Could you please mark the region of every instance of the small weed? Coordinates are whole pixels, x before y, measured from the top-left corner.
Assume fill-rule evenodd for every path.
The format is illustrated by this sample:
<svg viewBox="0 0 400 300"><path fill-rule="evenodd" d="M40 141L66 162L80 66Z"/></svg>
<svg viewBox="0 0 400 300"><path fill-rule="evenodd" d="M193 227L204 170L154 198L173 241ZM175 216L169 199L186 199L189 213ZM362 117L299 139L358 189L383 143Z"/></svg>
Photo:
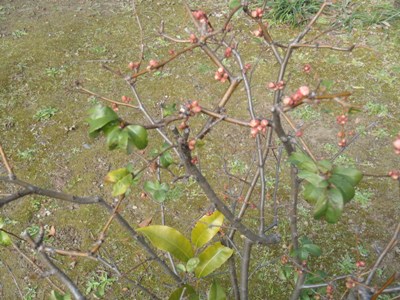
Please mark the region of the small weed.
<svg viewBox="0 0 400 300"><path fill-rule="evenodd" d="M294 110L292 114L294 118L305 121L315 121L321 118L321 114L312 107L308 105L302 107L300 107L295 110Z"/></svg>
<svg viewBox="0 0 400 300"><path fill-rule="evenodd" d="M17 155L21 160L27 160L29 161L33 159L35 154L36 150L32 148L29 148L23 151L18 150Z"/></svg>
<svg viewBox="0 0 400 300"><path fill-rule="evenodd" d="M95 96L91 96L87 99L88 101L91 105L95 105L99 103L99 99L98 101L97 98Z"/></svg>
<svg viewBox="0 0 400 300"><path fill-rule="evenodd" d="M358 188L356 188L356 191L354 199L357 202L363 207L365 208L366 207L370 204L371 200L371 199L374 195L374 193L370 190L366 189L362 190Z"/></svg>
<svg viewBox="0 0 400 300"><path fill-rule="evenodd" d="M96 54L105 54L107 51L106 47L102 46L96 46L91 48L91 52L92 52Z"/></svg>
<svg viewBox="0 0 400 300"><path fill-rule="evenodd" d="M365 245L358 245L357 248L357 250L360 256L364 257L368 257L369 253L369 251L363 246Z"/></svg>
<svg viewBox="0 0 400 300"><path fill-rule="evenodd" d="M276 22L287 23L293 26L297 26L305 22L308 16L313 14L317 12L319 8L319 2L314 0L281 0L277 1L273 1L269 15L269 17L276 21Z"/></svg>
<svg viewBox="0 0 400 300"><path fill-rule="evenodd" d="M26 230L31 237L32 237L36 236L39 232L40 231L40 227L37 225L33 225L29 227Z"/></svg>
<svg viewBox="0 0 400 300"><path fill-rule="evenodd" d="M33 287L27 287L24 289L25 295L23 296L23 300L32 300L36 298L37 294L37 286Z"/></svg>
<svg viewBox="0 0 400 300"><path fill-rule="evenodd" d="M374 101L368 101L367 104L364 105L364 107L367 111L368 116L372 116L385 117L389 115L389 108L385 104L373 102Z"/></svg>
<svg viewBox="0 0 400 300"><path fill-rule="evenodd" d="M54 116L58 111L58 109L51 107L45 107L47 108L43 108L37 111L33 117L34 119L38 121L42 121L47 120Z"/></svg>
<svg viewBox="0 0 400 300"><path fill-rule="evenodd" d="M115 282L117 280L114 278L108 278L108 274L106 272L102 271L100 274L96 274L96 275L90 278L86 285L86 295L88 295L93 292L96 296L100 298L104 296L105 294L105 290Z"/></svg>
<svg viewBox="0 0 400 300"><path fill-rule="evenodd" d="M247 166L243 161L236 159L232 161L231 161L229 165L229 167L232 173L236 175L245 173L248 167Z"/></svg>
<svg viewBox="0 0 400 300"><path fill-rule="evenodd" d="M341 274L349 274L353 273L356 269L356 267L355 260L347 254L344 256L343 256L341 261L337 263Z"/></svg>
<svg viewBox="0 0 400 300"><path fill-rule="evenodd" d="M21 30L14 30L16 31L12 32L12 36L15 38L20 38L27 35L28 34L25 29Z"/></svg>
<svg viewBox="0 0 400 300"><path fill-rule="evenodd" d="M31 203L33 209L36 211L40 210L41 206L41 200L39 199L33 199Z"/></svg>
<svg viewBox="0 0 400 300"><path fill-rule="evenodd" d="M65 74L65 68L63 67L58 67L60 68L54 67L49 67L45 69L45 72L48 77L51 77L56 78L54 77L61 76L64 72Z"/></svg>

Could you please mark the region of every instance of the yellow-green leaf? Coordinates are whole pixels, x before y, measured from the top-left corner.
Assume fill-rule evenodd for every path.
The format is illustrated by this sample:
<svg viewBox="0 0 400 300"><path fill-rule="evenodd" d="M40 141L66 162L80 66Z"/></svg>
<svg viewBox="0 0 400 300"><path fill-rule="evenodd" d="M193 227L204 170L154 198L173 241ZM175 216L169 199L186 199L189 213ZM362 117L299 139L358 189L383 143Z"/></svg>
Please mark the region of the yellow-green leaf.
<svg viewBox="0 0 400 300"><path fill-rule="evenodd" d="M196 269L195 268L195 273L198 278L204 277L208 275L220 267L224 263L226 262L233 253L233 250L229 248L224 246L219 242L218 242L206 248L199 256L200 262Z"/></svg>
<svg viewBox="0 0 400 300"><path fill-rule="evenodd" d="M168 226L158 225L149 226L137 229L137 231L145 235L156 248L166 251L181 261L186 262L193 257L194 253L190 243L188 239L184 236L177 230L173 228Z"/></svg>
<svg viewBox="0 0 400 300"><path fill-rule="evenodd" d="M120 180L114 184L113 189L112 195L115 196L121 195L125 193L132 184L132 178L133 180L132 174L129 174L125 176Z"/></svg>
<svg viewBox="0 0 400 300"><path fill-rule="evenodd" d="M193 229L191 234L191 238L192 242L196 248L200 248L212 239L216 235L220 228L223 222L224 218L223 214L216 210L209 216L205 215L198 221Z"/></svg>
<svg viewBox="0 0 400 300"><path fill-rule="evenodd" d="M130 173L126 168L122 168L111 171L107 174L104 180L105 180L106 183L115 183L120 180L124 177Z"/></svg>
<svg viewBox="0 0 400 300"><path fill-rule="evenodd" d="M208 295L208 300L226 300L227 298L225 292L222 287L218 284L218 282L214 280L210 288Z"/></svg>
<svg viewBox="0 0 400 300"><path fill-rule="evenodd" d="M12 244L12 242L8 234L5 232L1 230L0 231L0 245L4 246L8 246Z"/></svg>

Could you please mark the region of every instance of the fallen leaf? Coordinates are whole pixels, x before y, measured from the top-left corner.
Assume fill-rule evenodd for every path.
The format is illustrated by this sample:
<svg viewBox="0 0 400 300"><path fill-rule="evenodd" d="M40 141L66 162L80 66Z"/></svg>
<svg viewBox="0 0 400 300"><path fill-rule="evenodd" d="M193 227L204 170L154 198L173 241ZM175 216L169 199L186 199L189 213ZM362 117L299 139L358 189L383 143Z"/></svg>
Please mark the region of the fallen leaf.
<svg viewBox="0 0 400 300"><path fill-rule="evenodd" d="M142 221L137 225L142 228L142 227L146 227L150 225L152 221L152 217L148 217L150 218L147 218Z"/></svg>

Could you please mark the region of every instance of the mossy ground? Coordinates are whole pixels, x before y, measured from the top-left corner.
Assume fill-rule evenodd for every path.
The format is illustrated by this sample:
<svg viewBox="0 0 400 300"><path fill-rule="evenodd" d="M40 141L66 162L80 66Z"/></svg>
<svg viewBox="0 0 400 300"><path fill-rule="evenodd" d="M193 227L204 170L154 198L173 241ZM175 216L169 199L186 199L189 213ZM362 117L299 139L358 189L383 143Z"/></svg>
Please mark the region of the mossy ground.
<svg viewBox="0 0 400 300"><path fill-rule="evenodd" d="M139 32L129 1L96 1L2 1L0 8L0 52L0 140L19 178L42 186L80 195L104 195L111 203L110 188L103 185L103 178L108 171L123 166L128 162L141 163L137 157L106 151L103 139L90 139L87 134L86 113L95 100L76 92L74 81L78 80L88 88L107 97L118 100L123 94L129 95L129 88L123 81L101 67L102 62L126 73L127 62L137 59L139 51ZM393 154L390 143L399 129L400 110L399 105L400 95L396 81L400 72L400 23L392 22L390 27L383 25L359 26L338 35L329 34L324 41L339 45L357 43L356 49L350 53L321 50L301 50L296 52L289 70L291 87L307 83L314 88L319 79L333 80L332 92L353 91L352 101L362 110L353 116L349 125L359 132L375 121L376 126L362 133L340 160L354 164L367 173L383 174L399 165L399 160ZM314 267L333 274L342 274L340 262L347 255L358 260L360 244L365 249L367 266L371 264L390 237L400 215L399 186L393 181L366 177L361 185L359 193L363 203L353 201L347 208L343 220L338 225L326 225L311 219L307 202L301 202L300 232L311 237L323 250L323 256L312 263ZM30 226L41 224L56 227L57 233L51 244L55 247L84 251L93 243L107 218L107 213L99 207L74 205L40 197L27 197L2 209L1 216L12 222L6 229L18 234ZM139 91L150 111L157 112L161 102L180 104L190 98L200 99L208 107L214 106L225 89L219 83L212 80L215 67L196 50L175 61L161 72L148 75L137 83ZM205 140L209 147L198 150L198 155L208 163L202 168L214 186L223 186L227 179L221 167L226 159L237 175L245 175L247 168L254 168L254 157L247 154L254 150L247 131L223 124ZM141 4L139 10L144 25L145 59L168 57L168 49L178 47L162 40L156 33L162 18L166 23L166 31L185 36L184 28L191 23L180 4L148 1L149 5ZM286 215L288 208L286 182L283 178L279 202L280 226L278 230L283 236L283 243L267 251L253 253L267 263L265 268L253 269L252 291L254 299L261 299L265 291L275 299L285 299L283 292L287 284L278 279L279 264L272 258L287 252L290 245ZM293 115L300 122L302 118L306 122L305 138L321 157L329 157L337 151L335 115L339 113L334 105L322 105ZM187 236L194 221L208 209L209 205L194 183L176 184L174 199L168 202L166 208L167 223L180 228ZM256 109L260 116L268 114L271 95L265 88L265 83L275 79L272 74L279 67L272 62L271 53L259 59L261 47L257 40L246 38L241 44L246 62L259 64L252 83ZM108 257L117 260L127 273L146 257L130 238L121 231L119 225L112 224L105 248ZM21 288L36 287L36 299L47 298L51 288L43 278L28 275L35 271L11 249L1 250L0 259L9 265ZM141 190L138 186L123 209L123 214L133 225L152 215L154 223L160 223L160 208L156 203L139 197ZM58 263L68 265L68 272L83 288L98 266L88 261L57 257ZM156 291L165 290L169 282L157 274L151 261L135 269L135 274L147 272L142 281ZM2 265L0 297L11 299L17 297L16 287L9 272ZM122 289L129 285L121 279L108 294L108 299L143 298L135 289ZM249 119L244 96L236 96L226 108L230 116ZM383 267L378 283L400 269L398 254L390 254ZM297 30L281 25L273 27L272 34L283 41ZM47 108L57 109L53 117L39 120L34 118L36 112ZM245 32L252 30L253 24L236 18L237 25ZM300 70L305 62L314 65L311 75L304 77ZM141 123L144 119L135 111L121 112L131 119ZM221 2L216 9L226 13L228 7ZM247 223L254 223L250 212ZM191 0L193 7L202 3ZM285 36L276 34L283 28ZM0 192L6 192L5 187L0 185Z"/></svg>

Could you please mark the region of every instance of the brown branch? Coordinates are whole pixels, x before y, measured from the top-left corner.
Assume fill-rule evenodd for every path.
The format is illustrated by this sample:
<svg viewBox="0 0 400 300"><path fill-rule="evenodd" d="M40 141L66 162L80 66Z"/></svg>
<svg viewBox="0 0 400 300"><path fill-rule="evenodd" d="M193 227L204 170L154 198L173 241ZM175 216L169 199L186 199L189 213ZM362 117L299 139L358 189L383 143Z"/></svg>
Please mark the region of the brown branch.
<svg viewBox="0 0 400 300"><path fill-rule="evenodd" d="M375 300L378 299L379 295L381 295L385 290L387 288L396 280L400 279L400 272L395 272L382 286L371 298L371 300Z"/></svg>
<svg viewBox="0 0 400 300"><path fill-rule="evenodd" d="M21 299L25 299L19 286L15 276L14 275L11 269L8 264L4 261L2 261L2 265L3 263L6 267L12 278L14 283L21 298Z"/></svg>
<svg viewBox="0 0 400 300"><path fill-rule="evenodd" d="M365 282L366 286L370 284L377 269L385 257L388 253L399 241L400 235L399 237L400 231L400 222L397 226L392 238L389 242L376 261L374 265L371 269L369 274Z"/></svg>
<svg viewBox="0 0 400 300"><path fill-rule="evenodd" d="M1 145L0 146L0 154L5 167L7 171L8 175L10 179L14 179L15 176L9 163L6 155Z"/></svg>
<svg viewBox="0 0 400 300"><path fill-rule="evenodd" d="M84 88L79 85L78 87L77 87L80 92L91 95L103 100L111 103L116 104L119 106L124 106L136 109L140 109L139 108L138 106L131 105L131 104L118 101L113 100L102 96L96 93L91 91Z"/></svg>
<svg viewBox="0 0 400 300"><path fill-rule="evenodd" d="M69 290L74 298L78 300L82 300L86 299L72 280L60 269L53 263L45 252L43 246L41 245L42 241L35 242L26 230L23 234L23 237L28 240L29 243L50 271L51 275L55 275Z"/></svg>
<svg viewBox="0 0 400 300"><path fill-rule="evenodd" d="M240 222L235 217L229 209L219 198L204 176L202 174L196 166L191 163L192 158L191 157L190 151L185 140L179 136L179 132L175 128L174 132L177 138L178 144L178 151L182 162L184 163L187 173L195 179L207 197L215 206L228 220L231 224L236 229L250 240L254 242L267 245L276 243L279 241L279 237L274 234L268 236L256 234Z"/></svg>

